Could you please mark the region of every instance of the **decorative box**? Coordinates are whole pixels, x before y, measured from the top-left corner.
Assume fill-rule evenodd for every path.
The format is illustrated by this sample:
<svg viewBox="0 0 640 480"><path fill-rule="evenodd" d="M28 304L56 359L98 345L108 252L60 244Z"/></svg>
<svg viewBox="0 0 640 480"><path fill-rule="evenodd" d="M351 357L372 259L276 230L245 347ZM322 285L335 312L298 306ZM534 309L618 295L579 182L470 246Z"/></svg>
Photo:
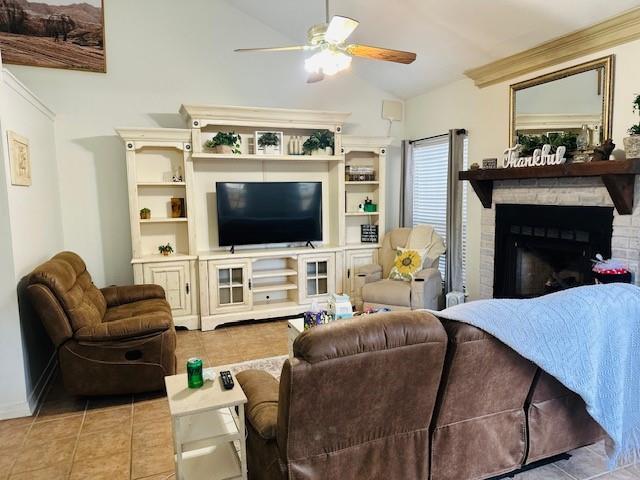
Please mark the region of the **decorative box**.
<svg viewBox="0 0 640 480"><path fill-rule="evenodd" d="M378 225L364 224L361 227L361 243L378 243Z"/></svg>
<svg viewBox="0 0 640 480"><path fill-rule="evenodd" d="M375 171L373 167L365 166L361 166L347 165L345 170L346 176L346 181L375 181Z"/></svg>
<svg viewBox="0 0 640 480"><path fill-rule="evenodd" d="M330 294L328 301L328 312L331 318L337 320L349 318L353 318L353 310L352 305L350 301L350 297L347 295Z"/></svg>

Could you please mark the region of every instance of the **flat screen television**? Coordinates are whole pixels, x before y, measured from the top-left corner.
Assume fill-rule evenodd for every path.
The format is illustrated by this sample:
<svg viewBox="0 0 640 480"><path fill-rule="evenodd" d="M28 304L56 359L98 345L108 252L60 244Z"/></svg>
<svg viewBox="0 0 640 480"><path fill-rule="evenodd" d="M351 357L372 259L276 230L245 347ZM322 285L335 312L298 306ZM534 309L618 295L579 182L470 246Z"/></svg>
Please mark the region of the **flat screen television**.
<svg viewBox="0 0 640 480"><path fill-rule="evenodd" d="M322 240L322 182L216 182L219 246L231 246L276 243L309 242Z"/></svg>

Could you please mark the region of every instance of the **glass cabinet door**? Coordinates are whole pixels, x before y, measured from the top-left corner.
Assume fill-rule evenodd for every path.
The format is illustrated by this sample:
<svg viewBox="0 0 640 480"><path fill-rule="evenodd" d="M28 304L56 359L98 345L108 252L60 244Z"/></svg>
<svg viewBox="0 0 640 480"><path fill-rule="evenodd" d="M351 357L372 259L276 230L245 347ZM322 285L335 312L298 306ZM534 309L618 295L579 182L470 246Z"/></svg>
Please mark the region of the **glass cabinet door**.
<svg viewBox="0 0 640 480"><path fill-rule="evenodd" d="M333 292L334 286L334 260L333 256L301 256L300 259L301 264L299 270L305 273L305 277L301 294L301 301L313 301L315 298L321 300L329 294Z"/></svg>
<svg viewBox="0 0 640 480"><path fill-rule="evenodd" d="M236 310L251 306L251 297L249 289L249 263L236 263L210 262L210 274L213 273L213 278L215 285L211 293L212 297L211 305L217 310Z"/></svg>

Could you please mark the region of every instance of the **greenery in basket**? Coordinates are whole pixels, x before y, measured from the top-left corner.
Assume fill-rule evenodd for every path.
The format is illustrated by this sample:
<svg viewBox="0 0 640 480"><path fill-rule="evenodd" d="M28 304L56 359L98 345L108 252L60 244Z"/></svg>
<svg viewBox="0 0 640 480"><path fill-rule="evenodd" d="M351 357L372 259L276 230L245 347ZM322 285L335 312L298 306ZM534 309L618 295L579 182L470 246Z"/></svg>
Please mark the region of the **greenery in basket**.
<svg viewBox="0 0 640 480"><path fill-rule="evenodd" d="M633 125L628 131L628 133L632 136L636 135L640 135L640 123ZM633 112L635 113L639 113L640 115L640 94L638 94L635 99L633 103Z"/></svg>
<svg viewBox="0 0 640 480"><path fill-rule="evenodd" d="M224 145L232 147L232 152L235 154L241 154L240 147L241 136L232 131L233 132L219 132L212 138L205 143L206 148L213 148Z"/></svg>
<svg viewBox="0 0 640 480"><path fill-rule="evenodd" d="M577 134L569 132L565 132L550 136L544 135L530 135L518 134L518 142L522 147L520 155L523 156L531 156L536 149L541 149L544 144L550 144L552 153L556 153L558 146L565 146L568 156L577 149Z"/></svg>
<svg viewBox="0 0 640 480"><path fill-rule="evenodd" d="M310 153L316 150L322 149L323 151L327 147L334 149L334 134L328 130L322 130L313 133L303 144L303 149L305 153Z"/></svg>
<svg viewBox="0 0 640 480"><path fill-rule="evenodd" d="M140 210L140 215L141 219L149 219L151 214L151 210L150 209L145 207Z"/></svg>
<svg viewBox="0 0 640 480"><path fill-rule="evenodd" d="M158 248L159 252L163 255L168 255L174 252L174 251L170 243L165 244L167 245L160 245Z"/></svg>
<svg viewBox="0 0 640 480"><path fill-rule="evenodd" d="M277 146L280 144L280 140L279 136L275 133L271 132L267 132L260 135L258 139L258 143L259 147L273 146Z"/></svg>

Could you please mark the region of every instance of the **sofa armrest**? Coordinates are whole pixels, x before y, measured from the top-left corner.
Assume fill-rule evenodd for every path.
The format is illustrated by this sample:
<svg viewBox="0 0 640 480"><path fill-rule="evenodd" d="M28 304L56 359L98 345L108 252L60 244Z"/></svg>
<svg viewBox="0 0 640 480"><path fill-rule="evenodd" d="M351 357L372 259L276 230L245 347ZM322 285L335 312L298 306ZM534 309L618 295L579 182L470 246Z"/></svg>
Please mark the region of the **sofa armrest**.
<svg viewBox="0 0 640 480"><path fill-rule="evenodd" d="M237 374L236 377L248 399L245 411L247 419L256 432L265 440L270 440L276 438L278 413L279 383L273 376L266 372L261 370L247 370Z"/></svg>
<svg viewBox="0 0 640 480"><path fill-rule="evenodd" d="M74 337L77 341L92 342L97 342L112 341L145 336L171 329L173 325L170 315L158 313L138 315L134 317L111 321L81 328L75 332Z"/></svg>
<svg viewBox="0 0 640 480"><path fill-rule="evenodd" d="M153 284L143 284L139 285L117 286L104 287L101 291L109 308L130 303L148 299L165 299L165 294L164 290L161 286Z"/></svg>
<svg viewBox="0 0 640 480"><path fill-rule="evenodd" d="M439 300L442 293L442 279L440 271L435 268L427 268L416 273L411 283L411 305L412 309L427 309L438 310Z"/></svg>
<svg viewBox="0 0 640 480"><path fill-rule="evenodd" d="M369 264L367 265L359 266L354 273L356 275L364 275L364 283L371 283L382 279L382 266L377 264Z"/></svg>

